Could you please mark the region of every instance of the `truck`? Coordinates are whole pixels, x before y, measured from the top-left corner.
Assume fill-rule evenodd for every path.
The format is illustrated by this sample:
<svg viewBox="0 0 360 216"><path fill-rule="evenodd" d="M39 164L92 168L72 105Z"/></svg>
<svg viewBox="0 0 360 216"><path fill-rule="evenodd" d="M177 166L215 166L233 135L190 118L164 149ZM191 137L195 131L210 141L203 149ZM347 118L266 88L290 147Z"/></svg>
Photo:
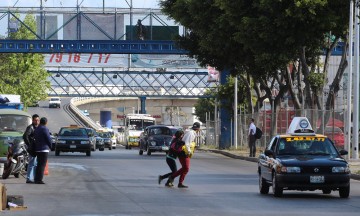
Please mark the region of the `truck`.
<svg viewBox="0 0 360 216"><path fill-rule="evenodd" d="M20 95L8 94L0 94L0 109L12 109L23 110L24 108L24 107L21 101L21 97Z"/></svg>
<svg viewBox="0 0 360 216"><path fill-rule="evenodd" d="M155 125L155 118L153 117L149 114L127 114L125 117L125 129L124 127L125 145L126 149L130 149L133 147L138 147L139 145L139 141L141 133L143 132L146 127L153 125Z"/></svg>

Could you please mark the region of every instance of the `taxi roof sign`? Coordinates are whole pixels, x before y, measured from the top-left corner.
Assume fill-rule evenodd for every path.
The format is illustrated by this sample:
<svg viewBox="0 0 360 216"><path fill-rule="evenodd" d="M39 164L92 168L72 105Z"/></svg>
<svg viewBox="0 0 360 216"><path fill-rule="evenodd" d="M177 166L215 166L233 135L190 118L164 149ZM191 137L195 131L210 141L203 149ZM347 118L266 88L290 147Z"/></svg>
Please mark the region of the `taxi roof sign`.
<svg viewBox="0 0 360 216"><path fill-rule="evenodd" d="M309 121L306 117L294 117L287 131L287 134L294 135L315 135L315 133Z"/></svg>

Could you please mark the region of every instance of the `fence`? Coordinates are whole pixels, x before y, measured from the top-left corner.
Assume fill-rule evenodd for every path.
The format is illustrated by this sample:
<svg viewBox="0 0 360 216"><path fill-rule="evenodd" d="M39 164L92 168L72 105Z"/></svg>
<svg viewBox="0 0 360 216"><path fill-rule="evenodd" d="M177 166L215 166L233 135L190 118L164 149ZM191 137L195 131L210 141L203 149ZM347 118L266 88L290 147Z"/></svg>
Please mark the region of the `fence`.
<svg viewBox="0 0 360 216"><path fill-rule="evenodd" d="M294 117L305 116L309 119L313 129L316 133L321 133L326 135L333 140L336 146L340 148L344 148L344 138L345 120L346 114L344 110L318 110L310 109L298 110L280 109L278 113L274 113L270 110L262 110L257 113L251 114L243 112L238 115L237 126L238 134L237 132L238 147L247 149L248 143L248 130L250 118L254 118L256 126L260 128L263 132L263 135L261 139L257 141L257 147L264 148L269 142L272 137L277 134L285 134L291 122ZM219 123L219 119L213 120L208 119L206 122L205 145L213 145L218 147L218 139L220 135L218 123ZM326 123L324 117L329 116ZM274 117L277 120L273 120Z"/></svg>

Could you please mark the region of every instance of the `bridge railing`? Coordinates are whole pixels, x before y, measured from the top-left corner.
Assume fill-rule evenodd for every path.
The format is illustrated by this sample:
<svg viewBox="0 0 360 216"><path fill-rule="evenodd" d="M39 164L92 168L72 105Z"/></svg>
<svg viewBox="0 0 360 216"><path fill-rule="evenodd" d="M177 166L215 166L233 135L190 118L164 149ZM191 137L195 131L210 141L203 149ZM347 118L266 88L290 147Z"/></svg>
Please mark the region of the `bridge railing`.
<svg viewBox="0 0 360 216"><path fill-rule="evenodd" d="M88 117L82 112L77 107L77 105L79 105L85 100L92 99L90 98L83 98L75 97L77 98L72 98L70 101L70 109L80 120L86 124L86 126L94 128L95 130L99 130L103 129L100 125L96 124L93 120Z"/></svg>

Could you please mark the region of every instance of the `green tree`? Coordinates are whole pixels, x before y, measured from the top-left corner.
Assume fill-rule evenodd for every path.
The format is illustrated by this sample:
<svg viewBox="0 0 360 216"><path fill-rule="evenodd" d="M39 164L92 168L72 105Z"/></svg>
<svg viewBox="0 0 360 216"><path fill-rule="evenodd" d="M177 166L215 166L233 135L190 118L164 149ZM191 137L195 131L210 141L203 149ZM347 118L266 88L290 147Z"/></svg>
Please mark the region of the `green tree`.
<svg viewBox="0 0 360 216"><path fill-rule="evenodd" d="M295 108L301 108L301 102L308 107L312 106L313 96L318 101L318 95L311 92L321 85L314 86L310 83L314 76L310 76L311 73L324 73L323 79L327 78L328 63L332 49L340 39L347 43L346 35L349 6L348 1L334 0L295 0L291 1L277 0L211 0L207 1L187 0L164 0L160 4L165 13L188 29L188 34L178 38L179 45L190 51L190 55L196 58L203 65L209 64L220 69L230 69L234 73L246 78L247 85L252 87L258 99L256 103L252 105L250 96L248 104L253 106L253 109L261 106L264 99L274 100L274 108L278 113L280 101L286 93L290 93L294 101ZM336 93L343 73L347 64L344 56L332 86L332 93ZM326 51L323 68L320 68L319 60L325 47ZM274 99L272 93L274 88L279 91ZM271 128L276 129L276 122L274 120ZM301 88L301 82L305 82L305 89ZM329 31L334 37L329 41ZM332 100L330 94L327 103ZM301 97L303 90L305 97Z"/></svg>
<svg viewBox="0 0 360 216"><path fill-rule="evenodd" d="M211 97L205 98L200 98L195 105L195 115L198 116L201 122L206 122L206 115L208 114L212 119L215 111L215 105L216 101L220 101L220 99L226 99L221 101L222 103L217 102L219 107L223 107L229 112L233 114L234 106L234 91L235 77L229 76L225 85L220 85L217 92L208 91L204 94ZM241 92L244 92L247 87L245 86L243 82L238 81L238 105L245 105L247 96L246 94L241 94Z"/></svg>
<svg viewBox="0 0 360 216"><path fill-rule="evenodd" d="M8 94L19 94L23 103L25 108L30 104L36 101L45 99L47 96L47 92L50 87L50 83L47 79L49 75L47 71L43 67L45 63L44 60L44 56L40 54L26 53L11 53L9 54L0 54L0 72L2 75L2 79L0 79L0 92ZM32 15L26 15L24 22L25 25L21 25L17 32L11 33L10 32L9 39L35 39L35 35L27 28L29 28L36 32L36 21Z"/></svg>
<svg viewBox="0 0 360 216"><path fill-rule="evenodd" d="M209 96L211 97L203 98L199 98L194 106L195 108L195 114L199 119L200 121L205 123L206 121L206 117L207 113L212 116L214 116L215 103L216 101L215 99L216 95L217 94L208 90L204 95Z"/></svg>

